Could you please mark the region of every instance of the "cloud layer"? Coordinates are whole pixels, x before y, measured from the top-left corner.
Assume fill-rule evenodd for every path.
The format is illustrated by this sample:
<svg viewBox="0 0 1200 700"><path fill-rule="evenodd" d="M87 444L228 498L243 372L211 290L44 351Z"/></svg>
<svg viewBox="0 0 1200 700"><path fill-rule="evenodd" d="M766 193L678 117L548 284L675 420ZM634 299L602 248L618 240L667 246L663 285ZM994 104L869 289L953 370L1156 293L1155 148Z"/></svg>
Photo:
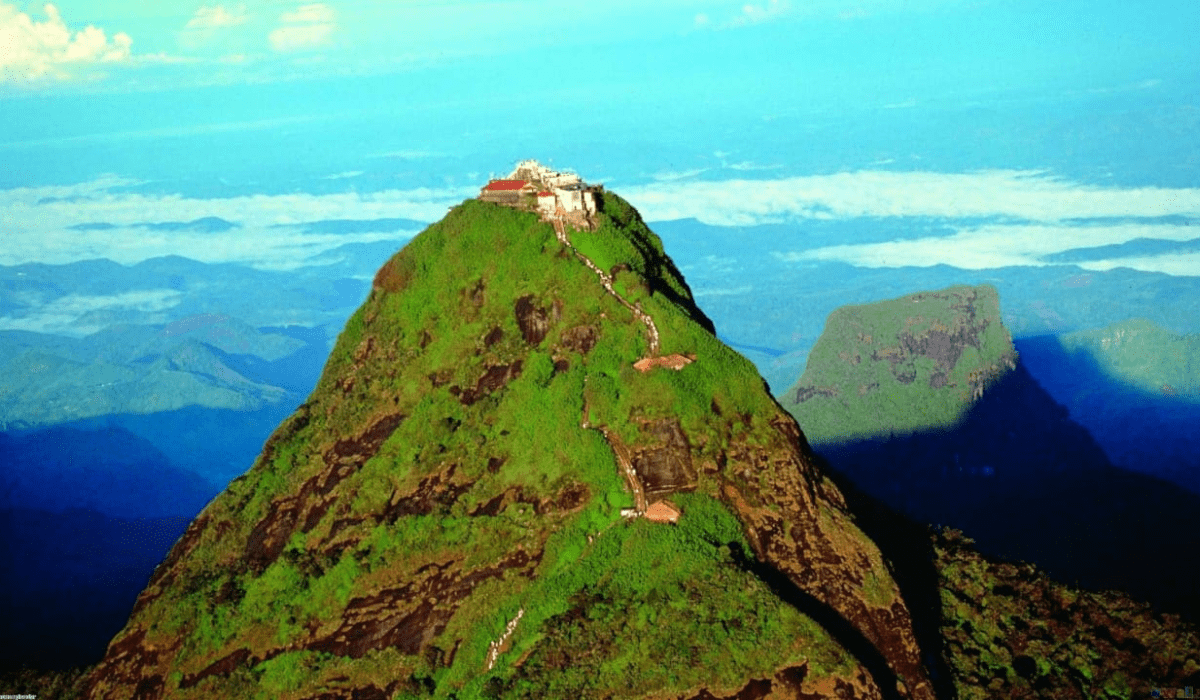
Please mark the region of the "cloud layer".
<svg viewBox="0 0 1200 700"><path fill-rule="evenodd" d="M1065 250L1123 243L1130 240L1149 237L1165 240L1189 240L1195 236L1194 229L1186 226L1129 224L1114 226L1057 225L993 225L964 229L951 236L868 244L830 246L807 251L778 254L781 259L789 261L840 261L863 267L922 267L940 264L974 270L1012 266L1040 266L1049 264L1046 258ZM1073 263L1080 267L1097 271L1123 267L1176 275L1200 275L1200 254L1193 253L1187 256L1171 255L1095 260Z"/></svg>
<svg viewBox="0 0 1200 700"><path fill-rule="evenodd" d="M863 219L864 228L872 227L871 220L911 217L940 218L955 234L909 240L840 245L779 253L780 258L791 261L840 261L867 267L929 266L943 264L974 270L1014 265L1047 265L1062 251L1122 244L1140 238L1182 242L1197 238L1197 230L1185 222L1200 217L1200 188L1106 187L1073 182L1038 171L995 170L967 173L865 171L765 180L685 181L658 180L629 190L626 195L649 221L694 218L711 225L744 225L808 219ZM1200 275L1200 256L1172 254L1121 257L1117 250L1112 257L1076 263L1085 269L1104 270L1121 266L1176 275ZM1185 223L1162 223L1161 217L1175 217Z"/></svg>
<svg viewBox="0 0 1200 700"><path fill-rule="evenodd" d="M92 64L121 62L129 59L132 40L128 34L120 31L109 38L102 29L89 25L85 29L72 33L53 4L45 4L46 20L39 22L9 3L0 3L0 82L29 82L41 80L64 80L78 76L80 68Z"/></svg>
<svg viewBox="0 0 1200 700"><path fill-rule="evenodd" d="M0 209L6 213L5 245L0 250L0 264L10 265L28 262L62 263L91 258L105 258L128 265L156 256L179 255L207 262L235 262L267 269L287 269L301 265L306 258L345 243L396 240L397 232L307 233L309 223L332 220L413 219L419 221L437 221L453 205L477 193L476 187L433 189L391 190L369 193L258 195L212 199L137 194L120 191L137 183L112 176L76 185L0 190ZM147 227L147 222L192 222L188 225ZM236 226L196 225L219 220Z"/></svg>
<svg viewBox="0 0 1200 700"><path fill-rule="evenodd" d="M203 30L235 26L245 23L247 19L245 6L240 6L231 12L221 4L210 6L206 5L200 7L186 25L184 30Z"/></svg>
<svg viewBox="0 0 1200 700"><path fill-rule="evenodd" d="M1111 188L1070 182L1039 171L992 170L971 173L905 172L867 170L861 171L768 180L693 181L682 183L662 181L628 189L628 194L647 218L658 220L695 218L713 225L743 225L800 218L828 218L925 216L955 218L1000 217L1032 221L1052 221L1107 217L1153 217L1177 214L1200 215L1200 189L1140 188Z"/></svg>
<svg viewBox="0 0 1200 700"><path fill-rule="evenodd" d="M268 39L272 49L278 52L287 52L315 48L327 44L335 28L335 11L324 3L313 3L299 6L296 10L283 13L280 17L280 26L269 34Z"/></svg>
<svg viewBox="0 0 1200 700"><path fill-rule="evenodd" d="M160 323L168 320L164 312L179 304L184 296L181 292L169 289L150 289L95 296L69 295L48 302L40 306L30 315L18 317L0 317L0 330L15 330L76 336L84 336L102 329L114 321L127 321L135 317L141 323Z"/></svg>

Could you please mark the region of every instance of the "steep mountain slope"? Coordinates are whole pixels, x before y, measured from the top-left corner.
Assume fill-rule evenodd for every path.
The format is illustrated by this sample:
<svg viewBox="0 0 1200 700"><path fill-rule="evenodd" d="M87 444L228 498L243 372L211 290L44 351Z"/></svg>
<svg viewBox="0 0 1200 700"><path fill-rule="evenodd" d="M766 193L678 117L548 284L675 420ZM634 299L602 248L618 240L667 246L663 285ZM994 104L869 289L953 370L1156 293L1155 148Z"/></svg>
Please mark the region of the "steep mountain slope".
<svg viewBox="0 0 1200 700"><path fill-rule="evenodd" d="M154 576L88 684L92 698L223 697L317 698L458 697L800 697L932 697L904 602L878 550L854 524L840 493L815 464L796 423L772 400L751 364L719 342L657 238L622 199L605 192L592 230L567 230L524 211L467 200L411 242L379 271L369 299L347 324L311 397L271 438L257 462L197 517ZM650 519L680 513L675 525Z"/></svg>
<svg viewBox="0 0 1200 700"><path fill-rule="evenodd" d="M948 427L960 420L969 405L982 394L985 386L1015 366L1016 355L1010 338L1000 321L998 294L992 286L983 285L912 294L898 299L859 306L842 306L829 315L825 330L809 356L806 370L796 385L780 397L781 404L794 415L813 443L844 441Z"/></svg>

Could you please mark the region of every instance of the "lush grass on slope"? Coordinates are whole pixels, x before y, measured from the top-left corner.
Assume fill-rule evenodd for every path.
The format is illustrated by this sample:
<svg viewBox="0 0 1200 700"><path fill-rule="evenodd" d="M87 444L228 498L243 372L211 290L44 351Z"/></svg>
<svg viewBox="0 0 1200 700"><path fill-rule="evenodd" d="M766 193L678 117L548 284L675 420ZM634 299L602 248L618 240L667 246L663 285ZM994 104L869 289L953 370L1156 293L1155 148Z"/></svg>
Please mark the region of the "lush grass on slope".
<svg viewBox="0 0 1200 700"><path fill-rule="evenodd" d="M646 419L676 417L704 459L726 445L731 433L762 441L775 407L753 365L714 338L658 240L625 202L606 193L597 231L572 233L572 241L605 269L615 268L625 297L653 316L661 333L662 353L693 353L698 360L681 371L636 372L631 366L648 348L645 330L533 214L469 200L417 237L379 271L371 297L348 322L310 399L276 434L260 461L204 512L214 523L190 557L185 575L156 601L152 634L183 633L183 669L193 674L240 647L270 659L201 682L190 691L287 699L331 680L352 686L398 679L413 695L438 697L547 696L571 693L678 692L716 682L730 685L808 659L813 677L844 671L852 662L826 634L731 560L724 545L742 542L740 525L715 498L716 484L702 479L697 493L678 497L686 515L678 527L621 521L618 511L632 502L601 432L582 427L585 402L591 426L606 426L632 447L650 440L639 428ZM486 577L467 594L427 653L408 657L392 647L352 658L287 647L335 629L349 602L404 585L420 568L454 561L464 572L495 566L518 551L541 554L532 577L511 573ZM338 503L307 531L299 527L280 556L260 572L245 568L241 549L250 529L326 467L327 455L388 416L404 416L373 456L332 489ZM545 338L531 347L522 337L513 302L524 296L553 319ZM467 403L460 399L489 368L521 366L504 386ZM398 493L434 493L418 512L390 520L381 516ZM494 669L486 670L488 646L521 609L524 615ZM565 332L585 325L597 329L596 345L586 354L566 349ZM580 490L586 496L576 508L533 507ZM500 493L516 495L495 515L472 514ZM179 670L168 679L168 691L187 697Z"/></svg>

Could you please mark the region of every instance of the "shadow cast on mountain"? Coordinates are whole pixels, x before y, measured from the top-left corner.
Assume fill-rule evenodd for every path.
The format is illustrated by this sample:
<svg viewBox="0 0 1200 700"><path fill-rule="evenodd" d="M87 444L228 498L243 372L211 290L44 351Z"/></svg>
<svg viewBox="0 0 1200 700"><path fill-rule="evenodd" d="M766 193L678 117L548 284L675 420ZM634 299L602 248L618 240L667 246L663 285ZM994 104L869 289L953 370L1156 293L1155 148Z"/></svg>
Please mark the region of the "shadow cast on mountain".
<svg viewBox="0 0 1200 700"><path fill-rule="evenodd" d="M1200 620L1200 532L1196 525L1200 496L1160 479L1115 468L1095 440L1020 365L991 387L954 429L814 446L835 471L866 493L913 520L961 529L985 554L1035 563L1054 579L1092 589L1120 589L1151 603L1160 611L1178 613L1194 621Z"/></svg>
<svg viewBox="0 0 1200 700"><path fill-rule="evenodd" d="M80 508L57 513L24 508L0 510L0 566L8 574L0 596L0 670L10 670L26 665L41 669L60 669L94 663L102 657L109 642L127 621L137 597L153 571L190 522L191 517L119 518Z"/></svg>
<svg viewBox="0 0 1200 700"><path fill-rule="evenodd" d="M660 294L666 297L693 320L711 333L716 334L715 326L712 321L693 300L694 294L676 265L669 256L653 247L647 240L640 236L631 236L629 240L635 247L646 262L645 279L652 294ZM645 227L645 223L638 212L622 200L616 207L603 207L605 200L601 200L603 212L621 225L628 227L640 226ZM669 277L678 280L692 299L687 299L664 281Z"/></svg>
<svg viewBox="0 0 1200 700"><path fill-rule="evenodd" d="M1091 351L1066 349L1056 335L1017 338L1014 343L1031 375L1055 400L1068 408L1073 419L1089 430L1113 463L1127 469L1169 480L1200 494L1200 432L1194 427L1200 424L1200 402L1173 394L1173 389L1167 385L1156 391L1148 391L1124 381L1105 370Z"/></svg>
<svg viewBox="0 0 1200 700"><path fill-rule="evenodd" d="M900 700L895 672L890 668L884 655L856 628L831 606L801 589L785 575L770 565L760 561L747 553L738 542L728 543L733 558L740 568L751 573L770 587L777 596L817 623L870 673L885 700Z"/></svg>
<svg viewBox="0 0 1200 700"><path fill-rule="evenodd" d="M102 425L92 428L58 425L30 431L0 433L0 464L5 465L0 477L0 508L30 508L58 512L72 508L86 508L120 517L158 517L196 514L216 493L214 486L194 472L177 466L152 442L120 426Z"/></svg>
<svg viewBox="0 0 1200 700"><path fill-rule="evenodd" d="M957 690L945 659L942 629L943 618L938 569L929 528L907 517L862 490L844 475L831 468L818 454L817 460L845 497L856 524L874 542L891 566L891 572L912 617L913 628L925 667L937 697L946 700L957 698Z"/></svg>

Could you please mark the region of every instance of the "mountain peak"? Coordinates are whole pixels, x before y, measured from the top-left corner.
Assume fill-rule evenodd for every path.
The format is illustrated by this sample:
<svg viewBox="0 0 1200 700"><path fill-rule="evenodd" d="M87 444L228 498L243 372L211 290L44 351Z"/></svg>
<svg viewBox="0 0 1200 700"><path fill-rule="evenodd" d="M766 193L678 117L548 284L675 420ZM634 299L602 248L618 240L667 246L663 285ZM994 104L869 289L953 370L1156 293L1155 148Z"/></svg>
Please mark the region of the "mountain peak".
<svg viewBox="0 0 1200 700"><path fill-rule="evenodd" d="M854 524L839 490L820 472L795 421L781 410L750 363L718 340L678 270L632 206L611 192L595 188L590 210L468 199L416 237L378 271L369 298L347 323L310 398L272 435L258 461L200 514L152 577L127 624L89 680L90 697L438 697L703 696L774 686L791 694L931 698L908 611L876 546Z"/></svg>

